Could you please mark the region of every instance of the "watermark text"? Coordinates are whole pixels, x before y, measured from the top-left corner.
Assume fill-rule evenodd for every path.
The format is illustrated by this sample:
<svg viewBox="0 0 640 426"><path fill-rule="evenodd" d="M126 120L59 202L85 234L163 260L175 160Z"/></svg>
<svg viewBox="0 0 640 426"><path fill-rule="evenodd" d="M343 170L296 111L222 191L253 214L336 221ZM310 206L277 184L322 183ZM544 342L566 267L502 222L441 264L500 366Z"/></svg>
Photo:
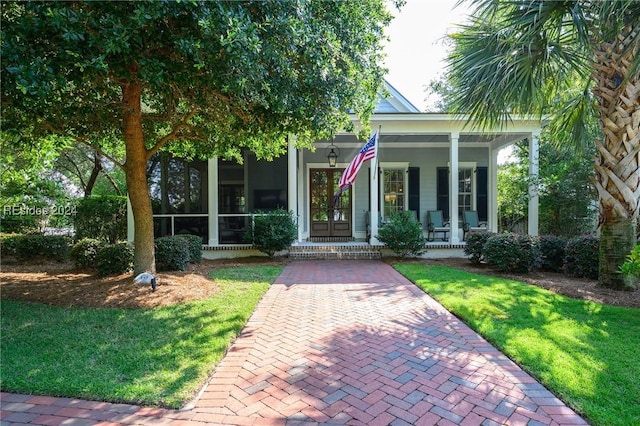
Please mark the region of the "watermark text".
<svg viewBox="0 0 640 426"><path fill-rule="evenodd" d="M5 205L2 209L2 214L5 216L69 216L76 215L76 206L71 204L46 206L29 206L25 204L21 204L17 205Z"/></svg>

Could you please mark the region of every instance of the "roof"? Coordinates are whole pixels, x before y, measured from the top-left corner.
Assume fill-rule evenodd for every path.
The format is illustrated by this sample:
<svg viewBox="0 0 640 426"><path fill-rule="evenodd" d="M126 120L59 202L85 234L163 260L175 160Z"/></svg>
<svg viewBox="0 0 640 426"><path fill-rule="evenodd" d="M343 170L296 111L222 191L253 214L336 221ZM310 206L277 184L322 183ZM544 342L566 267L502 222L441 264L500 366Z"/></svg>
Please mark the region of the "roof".
<svg viewBox="0 0 640 426"><path fill-rule="evenodd" d="M421 111L416 107L405 97L386 80L384 80L384 92L378 94L378 99L376 107L374 110L374 114L387 113L418 113Z"/></svg>

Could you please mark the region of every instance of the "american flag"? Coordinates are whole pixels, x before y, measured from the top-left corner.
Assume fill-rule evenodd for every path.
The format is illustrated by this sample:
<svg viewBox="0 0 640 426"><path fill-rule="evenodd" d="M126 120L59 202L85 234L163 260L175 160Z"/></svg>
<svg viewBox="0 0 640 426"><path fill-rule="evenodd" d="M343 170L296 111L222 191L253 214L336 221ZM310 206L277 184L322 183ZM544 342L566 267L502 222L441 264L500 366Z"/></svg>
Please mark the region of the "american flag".
<svg viewBox="0 0 640 426"><path fill-rule="evenodd" d="M349 188L353 183L363 163L376 157L378 132L375 132L343 172L339 181L339 193Z"/></svg>

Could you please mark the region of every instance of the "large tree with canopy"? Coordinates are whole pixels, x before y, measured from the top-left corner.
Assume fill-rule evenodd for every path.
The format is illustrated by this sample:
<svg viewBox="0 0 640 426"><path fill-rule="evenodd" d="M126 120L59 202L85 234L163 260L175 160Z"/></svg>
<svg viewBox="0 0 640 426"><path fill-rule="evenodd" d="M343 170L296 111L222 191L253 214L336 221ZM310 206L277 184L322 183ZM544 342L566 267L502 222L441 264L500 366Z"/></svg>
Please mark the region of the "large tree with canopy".
<svg viewBox="0 0 640 426"><path fill-rule="evenodd" d="M310 147L315 140L327 137L350 123L348 112L354 112L366 123L371 113L384 76L381 42L391 17L383 0L333 1L322 0L226 1L192 1L78 2L2 2L2 130L21 144L32 144L49 135L86 145L124 168L135 227L135 273L155 270L152 211L146 180L146 165L152 155L163 149L185 157L218 155L239 158L242 149L248 149L267 160L286 152L288 135L295 135L298 146ZM125 146L125 156L119 159L112 155L119 143Z"/></svg>

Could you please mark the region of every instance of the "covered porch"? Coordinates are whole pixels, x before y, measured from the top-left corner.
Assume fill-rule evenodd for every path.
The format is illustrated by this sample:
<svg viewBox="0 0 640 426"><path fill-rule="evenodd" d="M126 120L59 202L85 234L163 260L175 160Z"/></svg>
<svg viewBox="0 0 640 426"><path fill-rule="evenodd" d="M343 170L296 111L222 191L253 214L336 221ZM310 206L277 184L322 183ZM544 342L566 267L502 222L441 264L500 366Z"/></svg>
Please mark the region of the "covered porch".
<svg viewBox="0 0 640 426"><path fill-rule="evenodd" d="M464 211L475 210L491 231L497 231L497 179L499 150L522 140L527 140L531 153L529 165L530 177L538 175L538 140L541 124L540 120L514 119L508 126L489 132L481 132L465 119L444 114L396 113L375 113L370 125L372 130L380 129L377 160L364 163L353 186L335 204L333 196L340 175L365 142L351 133L339 133L332 141L318 141L313 150L296 148L294 135L290 137L287 155L270 162L258 159L250 152L245 153L243 165L214 158L204 161L185 162L171 158L160 159L149 165L150 189L154 206L154 223L157 236L187 233L202 236L206 257L229 257L259 254L244 242L244 234L249 231L255 214L280 208L292 211L298 223L298 237L291 247L311 247L315 244L332 245L339 251L341 246L347 244L372 247L381 253L385 250L376 238L379 228L394 211L412 210L427 236L427 211L441 210L450 227L444 242L440 239L428 243L426 256L450 257L451 253L460 253L463 247L462 216ZM534 236L538 234L538 201L536 189L532 184L529 199L528 233ZM329 166L327 155L333 147L338 154L334 168ZM129 226L129 239L133 242L133 227Z"/></svg>
<svg viewBox="0 0 640 426"><path fill-rule="evenodd" d="M317 142L315 150L295 151L295 163L289 163L290 178L289 199L296 199L296 204L289 206L299 217L299 242L316 241L318 237L339 239L348 230L347 235L358 241L365 241L376 246L378 229L390 216L393 211L412 210L427 236L427 211L442 211L450 229L444 242L453 246L463 243L463 211L475 211L490 231L497 231L497 177L499 153L503 148L526 139L531 152L529 168L530 176L535 177L538 173L538 141L541 123L534 120L518 119L499 131L483 132L475 129L463 119L443 114L413 113L375 114L370 128L380 130L377 160L365 162L354 184L340 199L339 204L334 205L332 196L337 189L337 176L344 170L364 143L351 133L338 134L333 140ZM538 201L536 188L532 185L530 189L528 231L530 235L538 235ZM335 168L329 166L326 158L327 152L338 152ZM326 226L318 233L319 225Z"/></svg>

